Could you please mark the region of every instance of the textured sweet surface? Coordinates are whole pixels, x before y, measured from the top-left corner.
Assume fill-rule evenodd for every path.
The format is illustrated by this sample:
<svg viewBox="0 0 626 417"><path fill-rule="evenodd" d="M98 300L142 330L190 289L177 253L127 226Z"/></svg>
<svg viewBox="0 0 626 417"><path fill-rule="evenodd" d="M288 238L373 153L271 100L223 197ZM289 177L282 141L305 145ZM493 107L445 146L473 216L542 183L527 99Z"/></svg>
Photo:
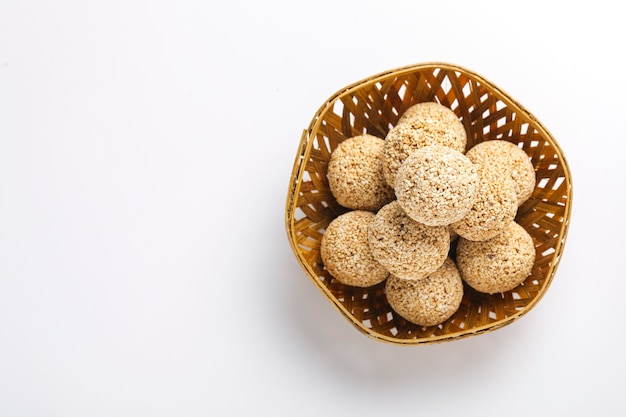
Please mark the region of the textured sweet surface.
<svg viewBox="0 0 626 417"><path fill-rule="evenodd" d="M373 257L368 244L368 227L375 215L366 211L350 211L339 216L330 223L322 237L320 250L322 259L326 268L332 276L344 284L361 287L368 287L381 282L388 276L388 271Z"/></svg>
<svg viewBox="0 0 626 417"><path fill-rule="evenodd" d="M385 285L386 296L393 310L408 321L423 326L431 326L440 324L452 316L459 308L463 295L463 286L460 274L452 259L447 258L441 267L421 280L403 280L393 275L389 276Z"/></svg>
<svg viewBox="0 0 626 417"><path fill-rule="evenodd" d="M466 151L467 135L463 125L454 112L447 107L433 102L423 102L415 105L406 110L396 125L386 134L384 150L384 175L388 184L393 187L395 183L395 177L405 159L414 151L424 146L436 144L450 147L462 153Z"/></svg>
<svg viewBox="0 0 626 417"><path fill-rule="evenodd" d="M370 248L374 257L393 274L402 279L420 279L439 268L445 260L448 254L450 246L450 235L447 227L443 226L432 227L417 222L408 217L396 200L380 209L370 224L368 239Z"/></svg>
<svg viewBox="0 0 626 417"><path fill-rule="evenodd" d="M529 157L526 152L514 144L504 140L489 140L476 145L467 151L466 156L474 163L486 169L493 170L497 172L506 173L512 178L515 184L518 202L518 206L527 200L532 194L535 188L536 182L536 177L534 169Z"/></svg>
<svg viewBox="0 0 626 417"><path fill-rule="evenodd" d="M502 231L509 223L513 221L517 212L518 204L514 182L510 177L497 171L479 169L479 185L473 206L461 220L451 224L450 228L465 239L478 241L490 239Z"/></svg>
<svg viewBox="0 0 626 417"><path fill-rule="evenodd" d="M384 140L374 136L365 134L344 140L332 153L328 166L327 176L331 191L339 204L349 209L375 211L395 198L394 191L386 182L383 175L383 152Z"/></svg>
<svg viewBox="0 0 626 417"><path fill-rule="evenodd" d="M465 282L477 291L492 294L511 290L519 285L530 275L535 259L536 252L532 238L524 228L515 222L511 222L501 233L490 239L483 241L471 241L460 237L457 247L456 261L462 277Z"/></svg>
<svg viewBox="0 0 626 417"><path fill-rule="evenodd" d="M448 225L462 219L471 208L475 200L479 182L477 170L473 163L462 153L449 147L438 145L429 145L415 151L405 160L396 177L395 190L398 202L407 215L418 222L433 226Z"/></svg>

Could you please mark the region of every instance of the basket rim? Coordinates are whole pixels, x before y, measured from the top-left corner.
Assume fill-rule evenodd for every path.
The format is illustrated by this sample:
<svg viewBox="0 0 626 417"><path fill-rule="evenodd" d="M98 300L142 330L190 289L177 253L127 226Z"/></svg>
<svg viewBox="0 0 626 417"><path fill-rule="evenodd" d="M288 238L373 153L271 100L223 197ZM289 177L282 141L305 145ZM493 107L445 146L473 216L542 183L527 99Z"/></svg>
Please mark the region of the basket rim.
<svg viewBox="0 0 626 417"><path fill-rule="evenodd" d="M318 109L308 127L303 131L291 174L285 212L286 229L292 250L309 278L339 312L354 326L361 332L373 339L395 345L407 345L428 344L456 340L498 329L514 322L530 311L544 296L551 284L561 259L568 232L572 208L573 189L571 172L568 163L560 146L546 127L526 108L502 89L484 77L471 70L455 64L433 61L400 67L379 73L352 83L331 95ZM523 309L495 322L450 334L414 339L401 339L377 333L366 327L360 322L354 319L347 309L337 299L328 288L320 283L317 275L299 250L294 228L297 195L312 147L312 141L322 121L322 116L334 106L335 102L355 90L387 79L425 69L442 69L462 73L471 77L480 83L488 85L495 95L507 105L516 108L533 123L533 127L550 143L561 160L568 197L564 209L564 220L561 225L558 241L555 248L554 260L551 264L544 283L538 293Z"/></svg>

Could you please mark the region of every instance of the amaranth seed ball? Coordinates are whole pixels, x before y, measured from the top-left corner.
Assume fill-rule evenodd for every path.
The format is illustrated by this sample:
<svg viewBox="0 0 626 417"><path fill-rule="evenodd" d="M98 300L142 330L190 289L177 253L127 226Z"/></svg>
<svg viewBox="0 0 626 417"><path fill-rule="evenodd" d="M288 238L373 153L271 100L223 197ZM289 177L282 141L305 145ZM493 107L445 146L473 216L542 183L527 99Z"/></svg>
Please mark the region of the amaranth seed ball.
<svg viewBox="0 0 626 417"><path fill-rule="evenodd" d="M508 174L513 179L516 189L518 204L519 207L531 196L535 188L536 182L536 176L534 168L530 159L524 150L512 143L504 140L489 140L477 144L467 151L466 155L473 163L481 166L485 169L489 169Z"/></svg>
<svg viewBox="0 0 626 417"><path fill-rule="evenodd" d="M536 251L532 238L524 228L515 222L511 222L501 233L490 239L483 241L472 241L459 237L456 254L456 262L464 281L471 287L480 292L491 294L512 290L524 281L531 273L535 261Z"/></svg>
<svg viewBox="0 0 626 417"><path fill-rule="evenodd" d="M429 145L415 151L405 160L396 177L395 190L397 201L409 217L421 223L431 226L449 225L463 218L471 208L474 203L479 185L479 178L476 167L467 157L460 152L449 147L438 145Z"/></svg>
<svg viewBox="0 0 626 417"><path fill-rule="evenodd" d="M450 147L462 153L466 151L467 136L464 126L454 112L446 106L433 102L424 102L415 105L406 110L396 125L386 134L384 150L384 175L388 184L393 187L395 183L395 177L405 159L414 151L424 146L436 144Z"/></svg>
<svg viewBox="0 0 626 417"><path fill-rule="evenodd" d="M408 321L421 326L432 326L440 324L452 316L459 308L463 295L463 286L460 274L452 259L447 258L441 267L421 280L403 280L393 275L389 276L385 285L386 297L392 309L402 317Z"/></svg>
<svg viewBox="0 0 626 417"><path fill-rule="evenodd" d="M515 185L512 179L506 175L502 175L499 171L479 169L479 185L474 203L468 213L460 220L450 225L451 230L468 240L478 241L490 239L502 231L508 224L514 220L518 207Z"/></svg>
<svg viewBox="0 0 626 417"><path fill-rule="evenodd" d="M368 134L363 134L345 140L332 152L328 166L327 175L331 192L339 204L347 208L358 210L376 211L395 198L394 191L386 182L383 175L383 152L384 140Z"/></svg>
<svg viewBox="0 0 626 417"><path fill-rule="evenodd" d="M420 279L439 268L447 257L450 247L450 234L447 227L443 226L432 227L417 222L408 217L399 205L397 201L393 201L379 210L369 227L368 240L371 251L374 257L393 274L402 279Z"/></svg>
<svg viewBox="0 0 626 417"><path fill-rule="evenodd" d="M376 214L370 212L357 210L344 213L333 220L326 229L322 237L320 251L322 259L326 268L331 275L343 284L360 287L368 287L380 283L388 277L388 271L373 257L368 244L368 226Z"/></svg>

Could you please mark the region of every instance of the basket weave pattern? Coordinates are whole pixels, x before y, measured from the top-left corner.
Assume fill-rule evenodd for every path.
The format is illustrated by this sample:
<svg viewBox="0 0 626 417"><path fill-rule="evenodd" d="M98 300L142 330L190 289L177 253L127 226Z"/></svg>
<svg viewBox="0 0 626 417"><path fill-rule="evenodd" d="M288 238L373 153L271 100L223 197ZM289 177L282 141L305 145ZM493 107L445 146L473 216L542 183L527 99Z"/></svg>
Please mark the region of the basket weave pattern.
<svg viewBox="0 0 626 417"><path fill-rule="evenodd" d="M525 109L485 79L463 68L449 64L431 63L402 68L374 76L349 86L333 95L319 110L303 134L290 182L286 212L287 232L295 254L306 273L321 291L358 330L375 339L396 344L410 344L440 342L482 333L510 323L530 310L547 290L554 276L566 240L572 201L571 174L560 148L547 130ZM325 229L332 220L348 210L337 204L329 189L326 173L331 153L344 139L365 133L383 138L409 106L426 101L434 101L451 108L461 120L468 134L467 149L484 140L505 140L521 146L530 157L536 171L537 184L533 196L519 208L516 221L528 231L534 240L537 256L531 275L517 288L506 293L490 295L477 292L465 285L463 301L455 314L439 326L421 327L406 321L391 309L384 294L384 283L368 288L359 288L343 285L329 275L321 261L320 242Z"/></svg>

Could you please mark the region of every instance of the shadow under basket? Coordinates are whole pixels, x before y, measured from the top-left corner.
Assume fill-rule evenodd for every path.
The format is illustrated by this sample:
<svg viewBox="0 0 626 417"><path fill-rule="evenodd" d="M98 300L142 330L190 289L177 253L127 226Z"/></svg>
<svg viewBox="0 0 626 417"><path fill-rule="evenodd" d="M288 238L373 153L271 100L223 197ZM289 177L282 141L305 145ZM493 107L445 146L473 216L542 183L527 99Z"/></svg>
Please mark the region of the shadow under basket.
<svg viewBox="0 0 626 417"><path fill-rule="evenodd" d="M341 89L323 104L303 133L290 180L286 208L286 228L293 251L307 275L330 302L361 332L374 339L388 343L406 345L449 341L494 330L511 323L532 309L547 291L554 276L565 244L572 204L572 184L570 171L559 145L537 119L503 91L481 76L458 66L444 63L425 63L397 69L376 75ZM415 104L430 101L440 103L452 109L462 121L467 133L467 149L484 140L504 140L517 144L528 154L535 169L537 181L533 195L519 208L516 221L532 235L536 249L536 259L530 276L518 287L508 292L490 295L477 292L465 285L465 293L459 309L452 317L438 326L422 327L408 322L393 311L386 299L383 283L367 288L360 288L343 285L332 277L324 267L320 253L321 238L328 224L347 209L337 203L330 191L326 174L331 152L345 139L365 133L384 138L407 108Z"/></svg>

